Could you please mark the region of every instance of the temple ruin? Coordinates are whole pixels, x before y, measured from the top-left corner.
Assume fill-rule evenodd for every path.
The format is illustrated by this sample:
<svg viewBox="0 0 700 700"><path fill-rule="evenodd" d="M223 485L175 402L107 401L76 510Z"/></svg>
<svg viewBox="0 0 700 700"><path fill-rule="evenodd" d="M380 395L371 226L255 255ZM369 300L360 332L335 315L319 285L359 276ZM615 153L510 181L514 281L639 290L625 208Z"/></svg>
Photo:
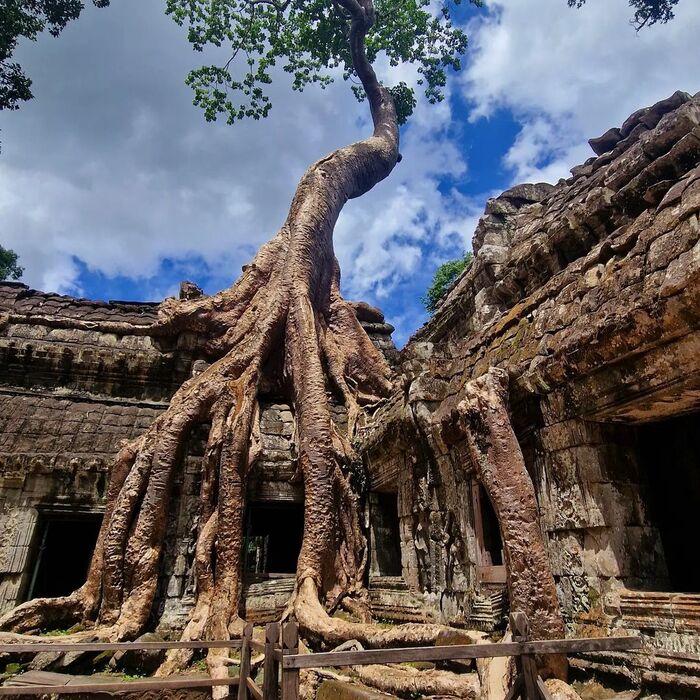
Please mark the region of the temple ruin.
<svg viewBox="0 0 700 700"><path fill-rule="evenodd" d="M382 314L364 303L354 304L359 321L396 370L396 391L388 402L364 416L359 443L365 481L364 518L370 549L367 579L372 615L386 621L435 621L488 632L503 630L522 560L514 556L513 519L531 491L536 501L535 529L540 532L568 636L602 636L621 629L641 633L643 651L592 653L569 659L573 668L617 675L634 684L673 689L674 697L700 692L700 565L693 553L700 493L700 97L678 92L590 142L595 155L556 185L521 184L490 200L474 233L474 261L451 288L433 317L398 354ZM84 578L99 529L109 466L122 442L143 433L186 379L203 370L202 338L189 331L165 338L148 335L159 305L119 301L97 302L40 292L6 281L0 287L0 613L30 598L69 594ZM254 624L279 619L292 590L303 526L303 489L296 463L294 415L272 386L261 398L262 455L249 482L245 522L243 616ZM183 628L192 602L194 542L202 461L207 437L206 428L192 432L175 487L152 627L164 635ZM521 453L528 493L516 490L509 473L490 480L477 465L463 424L469 385L495 373L505 382L512 423ZM117 321L141 329L138 334L104 332L100 324ZM182 285L184 299L202 294L193 284ZM515 495L508 506L499 495L499 488ZM333 417L339 426L348 418L340 408Z"/></svg>

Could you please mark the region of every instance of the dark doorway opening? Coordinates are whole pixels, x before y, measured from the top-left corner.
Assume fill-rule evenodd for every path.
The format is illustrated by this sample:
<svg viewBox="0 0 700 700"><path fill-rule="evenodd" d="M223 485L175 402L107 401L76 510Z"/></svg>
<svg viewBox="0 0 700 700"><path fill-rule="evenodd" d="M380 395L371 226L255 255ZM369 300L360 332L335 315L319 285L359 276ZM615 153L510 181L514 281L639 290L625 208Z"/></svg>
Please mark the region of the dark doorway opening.
<svg viewBox="0 0 700 700"><path fill-rule="evenodd" d="M97 539L103 515L94 513L84 514L42 513L39 520L39 534L38 549L27 595L27 599L64 596L70 594L85 582L88 569Z"/></svg>
<svg viewBox="0 0 700 700"><path fill-rule="evenodd" d="M482 549L483 564L489 566L499 566L503 564L503 548L499 522L497 516L490 499L487 494L482 484L477 484L480 516L480 527L477 528Z"/></svg>
<svg viewBox="0 0 700 700"><path fill-rule="evenodd" d="M255 575L292 574L296 572L297 562L302 543L304 514L303 504L294 502L278 503L252 502L248 506L246 520L246 532L244 552L244 569L246 573Z"/></svg>
<svg viewBox="0 0 700 700"><path fill-rule="evenodd" d="M659 530L672 589L676 592L700 592L700 560L694 555L691 543L694 535L697 531L697 520L700 509L700 412L689 415L643 425L638 428L640 462L647 477L651 521Z"/></svg>
<svg viewBox="0 0 700 700"><path fill-rule="evenodd" d="M477 578L484 583L505 583L507 574L503 554L503 544L499 521L490 499L483 485L475 479L471 486L474 517L474 527L477 549Z"/></svg>
<svg viewBox="0 0 700 700"><path fill-rule="evenodd" d="M396 493L375 493L371 493L370 508L371 531L372 537L372 573L379 576L402 576L398 505L398 498Z"/></svg>

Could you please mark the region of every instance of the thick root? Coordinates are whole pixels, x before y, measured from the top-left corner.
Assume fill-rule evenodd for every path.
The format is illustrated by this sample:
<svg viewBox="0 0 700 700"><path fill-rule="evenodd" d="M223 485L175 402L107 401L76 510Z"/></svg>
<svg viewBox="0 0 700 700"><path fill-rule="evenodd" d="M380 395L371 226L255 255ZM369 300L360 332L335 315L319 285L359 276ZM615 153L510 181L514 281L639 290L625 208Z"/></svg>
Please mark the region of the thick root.
<svg viewBox="0 0 700 700"><path fill-rule="evenodd" d="M508 578L508 591L512 610L526 612L532 638L539 639L563 638L565 632L553 575L539 520L535 491L510 419L508 408L509 381L507 371L492 367L485 375L468 383L465 388L466 398L459 404L457 421L466 436L470 455L477 474L487 493L497 515L503 537L504 555ZM544 658L543 675L567 679L567 662L564 656L549 655Z"/></svg>
<svg viewBox="0 0 700 700"><path fill-rule="evenodd" d="M84 606L79 590L68 596L56 598L41 598L28 601L18 606L0 618L0 630L11 632L20 633L61 628L74 625L82 620L84 610Z"/></svg>
<svg viewBox="0 0 700 700"><path fill-rule="evenodd" d="M449 696L471 700L478 700L480 693L480 683L477 675L473 673L458 674L447 671L433 670L420 670L406 666L367 665L355 667L354 671L362 682L389 694L401 697L412 698L419 696Z"/></svg>
<svg viewBox="0 0 700 700"><path fill-rule="evenodd" d="M431 646L438 643L442 636L448 634L452 637L456 634L464 634L464 643L471 643L471 638L462 631L438 624L403 624L388 628L373 624L356 623L329 616L319 601L317 589L312 578L306 578L299 585L293 604L294 614L305 637L320 643L327 647L336 647L348 640L358 640L364 647L375 648L385 648L405 646Z"/></svg>

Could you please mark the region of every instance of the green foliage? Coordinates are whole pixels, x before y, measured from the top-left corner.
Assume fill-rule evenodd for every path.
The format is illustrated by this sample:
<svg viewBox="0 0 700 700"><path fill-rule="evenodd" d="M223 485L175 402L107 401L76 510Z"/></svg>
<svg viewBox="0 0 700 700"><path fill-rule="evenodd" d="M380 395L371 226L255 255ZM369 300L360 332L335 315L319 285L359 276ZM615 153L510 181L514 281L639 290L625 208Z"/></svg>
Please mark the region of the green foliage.
<svg viewBox="0 0 700 700"><path fill-rule="evenodd" d="M466 252L462 258L445 262L435 272L431 285L421 300L425 307L431 314L435 312L441 300L452 285L462 272L465 269L470 265L473 259L473 252Z"/></svg>
<svg viewBox="0 0 700 700"><path fill-rule="evenodd" d="M223 114L229 124L248 117L259 119L268 115L271 105L267 87L272 81L272 69L278 65L291 76L293 89L299 91L311 84L327 87L339 71L345 80L357 83L348 43L349 19L334 0L166 0L167 11L177 23L188 27L188 38L196 50L202 51L206 46L227 47L231 55L224 65L207 65L191 70L186 82L194 89L194 103L204 109L206 120L213 120ZM367 55L371 63L383 51L391 65L415 64L420 76L419 82L431 104L443 100L448 70L459 70L467 42L465 33L453 26L451 12L463 0L441 0L437 14L431 11L434 5L430 0L375 0L376 19L366 38ZM390 88L396 102L401 123L410 115L415 104L413 90L403 83ZM361 87L355 83L353 90L359 99L365 97ZM483 0L469 0L472 4L480 6Z"/></svg>
<svg viewBox="0 0 700 700"><path fill-rule="evenodd" d="M20 65L11 60L19 38L35 40L40 33L47 29L52 36L57 37L70 21L78 18L84 6L81 0L0 0L0 109L14 110L19 108L20 103L33 97L31 90L32 81L23 71ZM93 0L96 6L101 7L108 5L110 0Z"/></svg>
<svg viewBox="0 0 700 700"><path fill-rule="evenodd" d="M679 0L629 0L630 7L635 11L632 20L632 24L639 30L646 26L651 26L657 23L666 23L674 18L673 8L678 4ZM568 0L568 6L579 8L585 4L586 0Z"/></svg>
<svg viewBox="0 0 700 700"><path fill-rule="evenodd" d="M18 256L15 252L0 245L0 280L5 280L9 278L16 280L22 276L24 270L18 263Z"/></svg>

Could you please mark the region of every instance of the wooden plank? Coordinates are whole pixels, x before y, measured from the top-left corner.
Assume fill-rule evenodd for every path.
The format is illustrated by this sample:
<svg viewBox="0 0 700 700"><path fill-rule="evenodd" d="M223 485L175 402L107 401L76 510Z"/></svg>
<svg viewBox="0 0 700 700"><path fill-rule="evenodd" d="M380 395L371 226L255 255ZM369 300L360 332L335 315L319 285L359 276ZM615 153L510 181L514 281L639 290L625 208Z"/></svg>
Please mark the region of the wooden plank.
<svg viewBox="0 0 700 700"><path fill-rule="evenodd" d="M299 672L295 666L284 667L284 659L291 655L299 659L298 650L298 626L296 622L288 622L283 625L282 632L283 666L282 679L282 700L298 700L299 696Z"/></svg>
<svg viewBox="0 0 700 700"><path fill-rule="evenodd" d="M540 700L540 696L537 683L538 673L537 663L535 657L531 655L521 655L520 661L523 677L524 691L526 700Z"/></svg>
<svg viewBox="0 0 700 700"><path fill-rule="evenodd" d="M477 566L477 576L479 581L483 583L507 583L507 571L505 565L491 565L489 566Z"/></svg>
<svg viewBox="0 0 700 700"><path fill-rule="evenodd" d="M246 681L247 688L251 695L255 700L263 700L263 694L261 689L257 685L252 678L248 677Z"/></svg>
<svg viewBox="0 0 700 700"><path fill-rule="evenodd" d="M117 643L49 642L0 644L0 653L64 652L92 652L115 651L144 650L195 649L230 648L240 648L242 640L220 640L214 641L140 642L123 642Z"/></svg>
<svg viewBox="0 0 700 700"><path fill-rule="evenodd" d="M238 700L248 700L248 682L250 674L251 664L251 655L250 642L252 637L253 629L253 625L249 623L245 625L242 639L242 643L240 655L240 667L238 692L237 696Z"/></svg>
<svg viewBox="0 0 700 700"><path fill-rule="evenodd" d="M34 670L25 672L20 675L11 678L10 683L24 686L41 685L45 686L52 685L66 685L77 677L70 675L71 674L43 671Z"/></svg>
<svg viewBox="0 0 700 700"><path fill-rule="evenodd" d="M537 663L534 655L526 654L520 654L516 662L520 672L523 684L523 696L524 700L540 700L537 684L538 672ZM513 612L510 616L510 623L513 634L514 641L521 643L529 641L530 630L528 618L524 612Z"/></svg>
<svg viewBox="0 0 700 700"><path fill-rule="evenodd" d="M279 660L274 656L275 646L279 642L280 630L280 625L277 623L271 623L266 626L265 656L263 670L263 692L264 700L277 700L279 683Z"/></svg>
<svg viewBox="0 0 700 700"><path fill-rule="evenodd" d="M419 661L435 661L513 656L524 654L547 654L551 653L564 654L595 651L622 651L641 648L641 639L637 637L609 637L607 638L578 638L566 640L559 640L444 646L370 650L347 652L329 652L313 654L283 654L281 658L283 669L302 669L322 667L331 667Z"/></svg>
<svg viewBox="0 0 700 700"><path fill-rule="evenodd" d="M203 678L190 679L186 678L159 678L140 681L126 681L105 683L101 682L69 685L25 686L13 686L5 685L0 688L0 696L17 695L25 695L32 696L52 694L107 693L124 693L143 692L155 690L169 690L221 686L236 686L240 683L238 678L223 678L219 679Z"/></svg>

